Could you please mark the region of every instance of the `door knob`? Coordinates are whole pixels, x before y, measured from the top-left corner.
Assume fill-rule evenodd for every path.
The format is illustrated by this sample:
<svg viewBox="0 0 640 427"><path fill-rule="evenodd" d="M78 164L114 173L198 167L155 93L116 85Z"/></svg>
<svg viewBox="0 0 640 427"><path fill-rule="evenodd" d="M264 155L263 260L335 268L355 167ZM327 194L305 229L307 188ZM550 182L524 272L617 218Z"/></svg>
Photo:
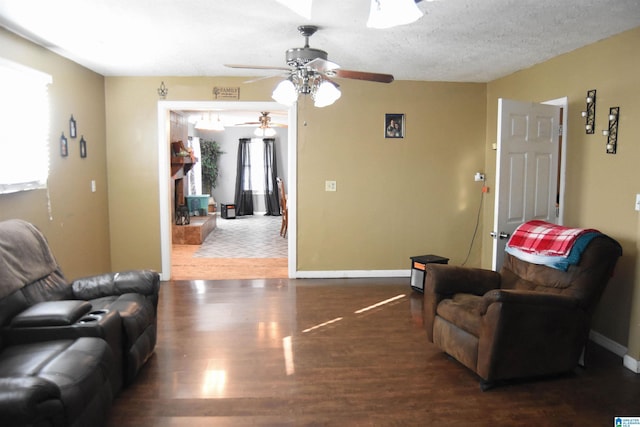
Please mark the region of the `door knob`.
<svg viewBox="0 0 640 427"><path fill-rule="evenodd" d="M493 232L490 232L490 236L493 238L505 239L510 237L510 234L508 233L502 232L496 233L495 231L491 231Z"/></svg>

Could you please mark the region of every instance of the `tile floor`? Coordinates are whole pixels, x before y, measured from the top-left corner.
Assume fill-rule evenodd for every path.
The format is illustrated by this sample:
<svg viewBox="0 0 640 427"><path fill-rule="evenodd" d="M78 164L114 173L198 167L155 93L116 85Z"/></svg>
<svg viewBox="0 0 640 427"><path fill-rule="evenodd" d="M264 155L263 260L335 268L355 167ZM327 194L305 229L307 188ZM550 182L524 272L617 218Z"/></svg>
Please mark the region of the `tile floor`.
<svg viewBox="0 0 640 427"><path fill-rule="evenodd" d="M217 218L217 226L207 237L201 246L194 254L194 258L286 258L288 254L287 238L283 238L279 235L282 220L280 216L265 216L261 214L250 216L244 216L231 219Z"/></svg>

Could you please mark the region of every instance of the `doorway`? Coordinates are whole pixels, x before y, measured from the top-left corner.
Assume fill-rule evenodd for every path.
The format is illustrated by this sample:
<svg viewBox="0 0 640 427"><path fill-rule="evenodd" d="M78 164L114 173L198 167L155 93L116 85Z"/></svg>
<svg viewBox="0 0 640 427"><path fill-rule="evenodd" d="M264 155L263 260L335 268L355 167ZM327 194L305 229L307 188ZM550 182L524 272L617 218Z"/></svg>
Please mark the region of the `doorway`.
<svg viewBox="0 0 640 427"><path fill-rule="evenodd" d="M498 272L501 268L507 241L517 226L531 219L539 219L559 224L563 224L566 159L566 149L567 97L539 103L498 99L498 148L496 160L496 191L493 226L492 269Z"/></svg>
<svg viewBox="0 0 640 427"><path fill-rule="evenodd" d="M274 102L228 102L206 101L158 101L158 142L159 146L158 163L158 174L160 206L159 218L160 226L162 271L161 275L163 280L169 280L171 276L171 254L172 250L171 233L171 226L173 222L171 205L172 201L169 181L170 173L170 163L168 146L169 142L169 128L168 123L170 111L194 111L253 110L257 111L286 110L288 117L288 153L286 161L289 179L288 192L289 214L288 252L286 269L288 278L295 277L296 253L295 231L296 227L295 199L296 181L297 114L295 106L286 107Z"/></svg>

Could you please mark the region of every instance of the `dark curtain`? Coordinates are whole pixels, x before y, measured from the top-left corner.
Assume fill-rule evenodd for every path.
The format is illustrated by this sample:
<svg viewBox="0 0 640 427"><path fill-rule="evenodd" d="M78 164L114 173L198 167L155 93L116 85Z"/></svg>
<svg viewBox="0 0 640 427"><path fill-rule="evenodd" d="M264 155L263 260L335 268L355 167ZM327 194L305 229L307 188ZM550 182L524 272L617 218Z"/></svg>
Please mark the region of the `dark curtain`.
<svg viewBox="0 0 640 427"><path fill-rule="evenodd" d="M264 163L265 185L265 203L266 211L265 215L280 216L280 207L278 191L276 180L277 176L276 151L275 139L270 138L268 139L263 139L264 145Z"/></svg>
<svg viewBox="0 0 640 427"><path fill-rule="evenodd" d="M239 140L237 161L237 170L235 194L236 216L253 215L253 202L251 182L251 166L249 145L251 140L247 138L243 138Z"/></svg>

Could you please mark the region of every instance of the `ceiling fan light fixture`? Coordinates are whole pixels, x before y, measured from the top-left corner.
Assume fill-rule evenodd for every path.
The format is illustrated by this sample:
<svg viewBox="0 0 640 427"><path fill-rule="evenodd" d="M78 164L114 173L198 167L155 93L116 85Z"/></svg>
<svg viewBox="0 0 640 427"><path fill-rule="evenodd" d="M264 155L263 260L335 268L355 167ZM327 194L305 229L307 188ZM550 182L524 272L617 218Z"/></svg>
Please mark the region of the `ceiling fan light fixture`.
<svg viewBox="0 0 640 427"><path fill-rule="evenodd" d="M314 106L320 108L333 104L336 101L341 97L341 93L336 84L330 81L326 80L322 80L318 85L313 95L314 101Z"/></svg>
<svg viewBox="0 0 640 427"><path fill-rule="evenodd" d="M268 127L259 127L254 130L254 135L258 137L272 137L276 136L276 131L274 128Z"/></svg>
<svg viewBox="0 0 640 427"><path fill-rule="evenodd" d="M423 16L423 12L416 6L415 0L371 0L371 5L369 18L366 25L370 28L383 29L408 24L414 22Z"/></svg>
<svg viewBox="0 0 640 427"><path fill-rule="evenodd" d="M290 79L286 79L279 83L272 93L272 98L277 102L284 105L289 106L293 105L297 100L298 96L298 92L294 84Z"/></svg>
<svg viewBox="0 0 640 427"><path fill-rule="evenodd" d="M219 114L216 121L211 123L211 130L218 131L224 131L225 129L223 122L220 119Z"/></svg>

